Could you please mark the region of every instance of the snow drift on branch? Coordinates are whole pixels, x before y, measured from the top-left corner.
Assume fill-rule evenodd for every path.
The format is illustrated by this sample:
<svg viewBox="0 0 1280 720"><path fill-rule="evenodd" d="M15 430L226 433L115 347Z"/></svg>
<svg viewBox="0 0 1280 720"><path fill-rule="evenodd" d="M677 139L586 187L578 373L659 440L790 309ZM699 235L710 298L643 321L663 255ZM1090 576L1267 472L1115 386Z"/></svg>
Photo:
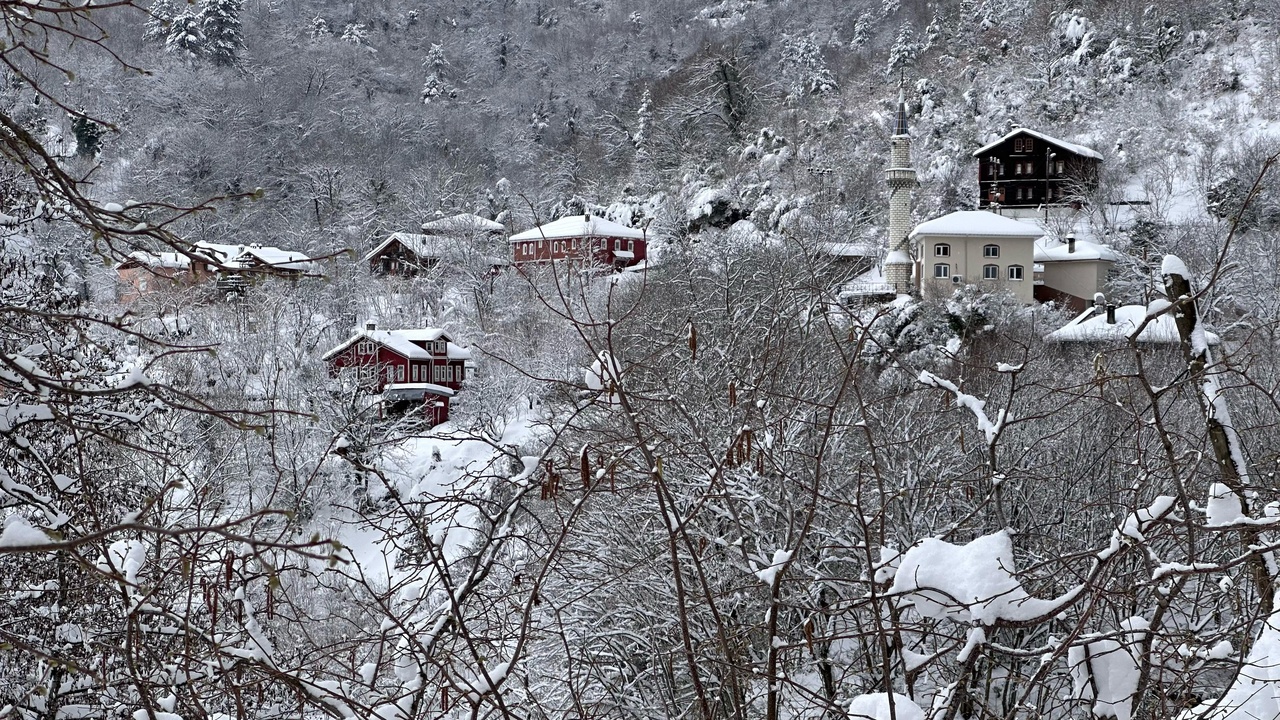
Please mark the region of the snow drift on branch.
<svg viewBox="0 0 1280 720"><path fill-rule="evenodd" d="M988 626L1000 620L1025 621L1054 613L1077 593L1078 589L1057 600L1034 599L1024 590L1016 576L1012 542L1006 531L1001 531L994 534L980 537L961 547L935 538L925 538L903 555L889 593L911 603L921 615L936 619L948 618L961 622L976 621Z"/></svg>

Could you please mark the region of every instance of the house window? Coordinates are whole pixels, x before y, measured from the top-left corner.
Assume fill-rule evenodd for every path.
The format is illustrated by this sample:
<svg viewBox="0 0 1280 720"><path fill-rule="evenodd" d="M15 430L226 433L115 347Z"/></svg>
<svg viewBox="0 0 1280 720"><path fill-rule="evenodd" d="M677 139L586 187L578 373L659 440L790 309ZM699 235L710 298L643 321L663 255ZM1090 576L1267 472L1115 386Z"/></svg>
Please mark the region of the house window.
<svg viewBox="0 0 1280 720"><path fill-rule="evenodd" d="M396 366L396 382L405 382L405 366L401 364Z"/></svg>
<svg viewBox="0 0 1280 720"><path fill-rule="evenodd" d="M1012 265L1008 267L1008 279L1012 281L1023 281L1023 267L1019 265Z"/></svg>
<svg viewBox="0 0 1280 720"><path fill-rule="evenodd" d="M1020 138L1014 140L1014 152L1020 153L1023 152L1023 140Z"/></svg>
<svg viewBox="0 0 1280 720"><path fill-rule="evenodd" d="M947 244L935 244L934 248L935 250L935 257L950 257L950 246Z"/></svg>
<svg viewBox="0 0 1280 720"><path fill-rule="evenodd" d="M1023 200L1024 191L1023 188L1018 188L1016 194L1016 199L1020 201Z"/></svg>
<svg viewBox="0 0 1280 720"><path fill-rule="evenodd" d="M632 240L628 240L627 243L627 249L630 253L634 251L634 241Z"/></svg>
<svg viewBox="0 0 1280 720"><path fill-rule="evenodd" d="M1019 162L1015 164L1015 175L1023 175L1023 163Z"/></svg>
<svg viewBox="0 0 1280 720"><path fill-rule="evenodd" d="M433 382L443 382L443 376L444 366L433 366Z"/></svg>
<svg viewBox="0 0 1280 720"><path fill-rule="evenodd" d="M999 276L999 269L997 265L988 264L983 266L983 280L998 280Z"/></svg>
<svg viewBox="0 0 1280 720"><path fill-rule="evenodd" d="M1063 174L1065 170L1065 161L1060 160L1056 162L1057 174Z"/></svg>
<svg viewBox="0 0 1280 720"><path fill-rule="evenodd" d="M997 165L999 174L1002 178L1005 174L1005 169L1002 163L1001 163Z"/></svg>
<svg viewBox="0 0 1280 720"><path fill-rule="evenodd" d="M948 264L941 263L939 264L935 264L934 269L934 277L942 279L948 278L950 275L950 269Z"/></svg>
<svg viewBox="0 0 1280 720"><path fill-rule="evenodd" d="M375 354L375 344L369 340L361 340L357 346L357 354L362 355L371 355Z"/></svg>
<svg viewBox="0 0 1280 720"><path fill-rule="evenodd" d="M999 245L989 244L984 246L983 251L983 257L988 258L998 258L1000 255L1000 249Z"/></svg>
<svg viewBox="0 0 1280 720"><path fill-rule="evenodd" d="M436 341L434 344L434 353L438 355L443 355L447 354L447 341Z"/></svg>

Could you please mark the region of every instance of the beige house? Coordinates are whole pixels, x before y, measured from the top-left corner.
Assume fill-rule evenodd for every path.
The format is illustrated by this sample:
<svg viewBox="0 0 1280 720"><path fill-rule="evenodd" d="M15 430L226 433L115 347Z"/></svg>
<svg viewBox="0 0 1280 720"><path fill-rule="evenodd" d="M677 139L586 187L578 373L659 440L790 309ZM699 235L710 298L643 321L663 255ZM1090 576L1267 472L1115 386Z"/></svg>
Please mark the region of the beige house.
<svg viewBox="0 0 1280 720"><path fill-rule="evenodd" d="M1021 302L1029 305L1034 299L1034 242L1045 234L1038 226L985 211L958 211L918 225L909 235L916 260L916 273L922 297L948 296L961 286L974 285L986 292L1009 291Z"/></svg>
<svg viewBox="0 0 1280 720"><path fill-rule="evenodd" d="M1043 237L1035 242L1034 259L1038 269L1042 267L1036 278L1035 298L1042 302L1054 301L1076 311L1082 311L1092 302L1095 293L1106 292L1109 276L1116 260L1116 255L1109 247L1095 243L1077 239L1069 234L1064 242Z"/></svg>

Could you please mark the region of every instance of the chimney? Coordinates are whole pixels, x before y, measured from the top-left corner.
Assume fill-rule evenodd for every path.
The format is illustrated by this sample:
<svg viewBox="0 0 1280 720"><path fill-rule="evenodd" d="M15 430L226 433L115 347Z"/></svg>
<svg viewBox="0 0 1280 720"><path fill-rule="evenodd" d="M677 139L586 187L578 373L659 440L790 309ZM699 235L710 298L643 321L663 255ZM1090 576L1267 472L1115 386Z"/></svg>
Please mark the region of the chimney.
<svg viewBox="0 0 1280 720"><path fill-rule="evenodd" d="M1072 254L1076 252L1076 238L1074 234L1067 234L1068 254Z"/></svg>
<svg viewBox="0 0 1280 720"><path fill-rule="evenodd" d="M1106 305L1106 323L1112 325L1116 324L1116 306L1110 303Z"/></svg>
<svg viewBox="0 0 1280 720"><path fill-rule="evenodd" d="M1105 295L1101 292L1095 292L1093 299L1093 306L1096 313L1100 315L1105 312L1106 304Z"/></svg>
<svg viewBox="0 0 1280 720"><path fill-rule="evenodd" d="M365 330L371 332L376 330L376 322L370 321L365 323Z"/></svg>

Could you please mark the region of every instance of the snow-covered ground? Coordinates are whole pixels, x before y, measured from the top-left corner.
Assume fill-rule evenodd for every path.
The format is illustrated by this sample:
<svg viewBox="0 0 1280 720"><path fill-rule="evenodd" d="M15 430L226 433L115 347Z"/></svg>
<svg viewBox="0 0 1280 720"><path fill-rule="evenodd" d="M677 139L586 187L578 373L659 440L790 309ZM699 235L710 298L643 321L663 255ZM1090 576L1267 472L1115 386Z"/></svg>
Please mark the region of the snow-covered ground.
<svg viewBox="0 0 1280 720"><path fill-rule="evenodd" d="M534 437L536 416L520 415L507 426L501 437L492 442L460 431L454 423L445 423L420 436L408 437L385 450L378 464L400 502L412 505L421 518L427 518L433 541L442 545L445 559L452 562L472 539L476 528L476 505L466 499L486 493L493 482L509 477L512 473L510 457L499 448L520 447ZM380 587L402 578L396 569L396 557L404 549L403 538L396 530L404 530L391 523L392 533L351 513L335 519L334 537L345 546L351 562L340 571L351 577ZM390 491L373 479L369 493L375 500L386 501Z"/></svg>

